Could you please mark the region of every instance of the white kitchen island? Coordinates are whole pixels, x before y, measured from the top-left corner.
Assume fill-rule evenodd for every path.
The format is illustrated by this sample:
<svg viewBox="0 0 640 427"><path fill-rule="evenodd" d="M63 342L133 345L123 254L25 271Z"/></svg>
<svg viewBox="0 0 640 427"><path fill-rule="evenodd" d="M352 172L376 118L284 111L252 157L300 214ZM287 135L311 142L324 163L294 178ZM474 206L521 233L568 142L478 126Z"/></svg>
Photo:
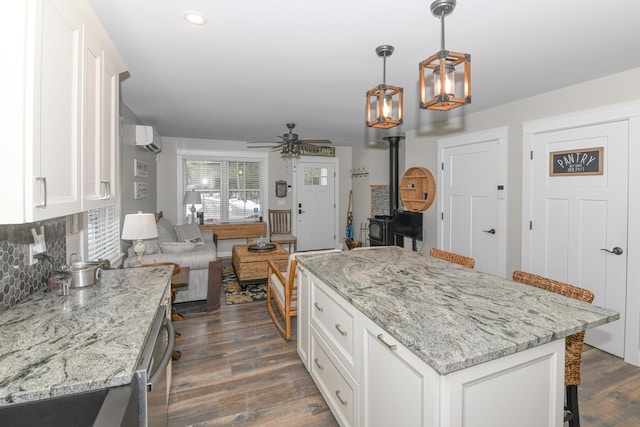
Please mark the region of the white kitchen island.
<svg viewBox="0 0 640 427"><path fill-rule="evenodd" d="M339 423L346 426L514 426L562 426L564 387L564 336L618 319L619 314L613 311L394 247L382 247L334 254L298 255L298 352Z"/></svg>

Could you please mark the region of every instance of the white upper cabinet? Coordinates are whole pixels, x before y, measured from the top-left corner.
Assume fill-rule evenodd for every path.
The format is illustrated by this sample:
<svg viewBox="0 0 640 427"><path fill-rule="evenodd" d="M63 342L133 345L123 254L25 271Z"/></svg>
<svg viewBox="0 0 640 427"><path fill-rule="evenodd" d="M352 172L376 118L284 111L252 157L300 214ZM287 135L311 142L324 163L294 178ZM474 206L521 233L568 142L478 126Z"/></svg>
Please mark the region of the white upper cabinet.
<svg viewBox="0 0 640 427"><path fill-rule="evenodd" d="M83 190L83 175L95 166L89 165L83 168L84 152L87 134L86 120L95 120L88 127L97 125L101 143L106 134L112 147L98 151L95 156L102 163L103 152L110 152L108 174L100 173L101 181L111 181L103 187L112 187L102 191L103 197L116 195L117 183L111 175L117 167L118 105L118 74L124 70L124 65L89 5L83 0L29 0L3 3L0 10L0 39L5 65L0 72L0 89L3 96L0 102L0 120L6 139L0 147L0 179L4 201L0 206L0 224L27 223L81 212L87 192ZM95 64L89 65L93 58L87 54L86 41L92 38L97 41L96 46L103 51L108 51L113 65L107 74L103 71L106 60L101 59L100 69L95 71L100 74L98 99L92 99L96 94L87 95L87 73ZM104 124L105 116L109 116L109 124ZM107 130L103 126L113 126Z"/></svg>
<svg viewBox="0 0 640 427"><path fill-rule="evenodd" d="M118 188L119 116L119 68L117 64L122 61L114 60L96 39L88 30L85 39L84 122L83 166L83 211L117 204Z"/></svg>

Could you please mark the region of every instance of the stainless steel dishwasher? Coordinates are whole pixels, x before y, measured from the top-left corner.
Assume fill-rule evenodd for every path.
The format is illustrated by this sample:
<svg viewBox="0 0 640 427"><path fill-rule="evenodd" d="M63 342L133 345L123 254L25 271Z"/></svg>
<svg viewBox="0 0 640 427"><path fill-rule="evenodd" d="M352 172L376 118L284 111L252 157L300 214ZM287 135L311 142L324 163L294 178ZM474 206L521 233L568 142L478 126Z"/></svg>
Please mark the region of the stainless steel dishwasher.
<svg viewBox="0 0 640 427"><path fill-rule="evenodd" d="M158 308L148 337L144 347L138 367L134 375L134 380L138 383L139 425L153 427L167 425L168 394L167 385L167 374L175 341L175 333L171 321L167 316L167 306L162 305Z"/></svg>

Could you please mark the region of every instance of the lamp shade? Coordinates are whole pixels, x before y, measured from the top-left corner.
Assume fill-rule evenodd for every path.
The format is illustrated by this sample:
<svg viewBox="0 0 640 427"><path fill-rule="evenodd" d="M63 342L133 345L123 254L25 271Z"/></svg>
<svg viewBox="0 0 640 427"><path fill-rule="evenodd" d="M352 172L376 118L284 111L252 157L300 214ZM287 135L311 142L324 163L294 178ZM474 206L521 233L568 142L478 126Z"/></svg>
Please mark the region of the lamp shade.
<svg viewBox="0 0 640 427"><path fill-rule="evenodd" d="M129 214L125 215L121 239L126 240L139 240L150 239L158 237L158 233L154 213L145 213L139 212L136 214Z"/></svg>
<svg viewBox="0 0 640 427"><path fill-rule="evenodd" d="M189 204L193 205L194 204L201 204L202 202L201 197L201 193L197 191L193 190L189 191L186 191L184 196L183 203L185 205Z"/></svg>

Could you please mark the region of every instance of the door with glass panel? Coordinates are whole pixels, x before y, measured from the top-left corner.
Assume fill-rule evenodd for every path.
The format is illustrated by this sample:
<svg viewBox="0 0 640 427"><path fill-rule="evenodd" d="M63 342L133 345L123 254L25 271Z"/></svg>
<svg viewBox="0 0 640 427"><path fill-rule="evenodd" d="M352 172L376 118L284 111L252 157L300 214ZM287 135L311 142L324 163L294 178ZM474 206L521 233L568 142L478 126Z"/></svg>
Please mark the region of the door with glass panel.
<svg viewBox="0 0 640 427"><path fill-rule="evenodd" d="M302 251L332 248L336 247L336 214L335 185L336 181L335 172L335 164L331 162L316 162L298 161L296 171L296 200L293 213L295 220L294 233L297 237L297 250Z"/></svg>

